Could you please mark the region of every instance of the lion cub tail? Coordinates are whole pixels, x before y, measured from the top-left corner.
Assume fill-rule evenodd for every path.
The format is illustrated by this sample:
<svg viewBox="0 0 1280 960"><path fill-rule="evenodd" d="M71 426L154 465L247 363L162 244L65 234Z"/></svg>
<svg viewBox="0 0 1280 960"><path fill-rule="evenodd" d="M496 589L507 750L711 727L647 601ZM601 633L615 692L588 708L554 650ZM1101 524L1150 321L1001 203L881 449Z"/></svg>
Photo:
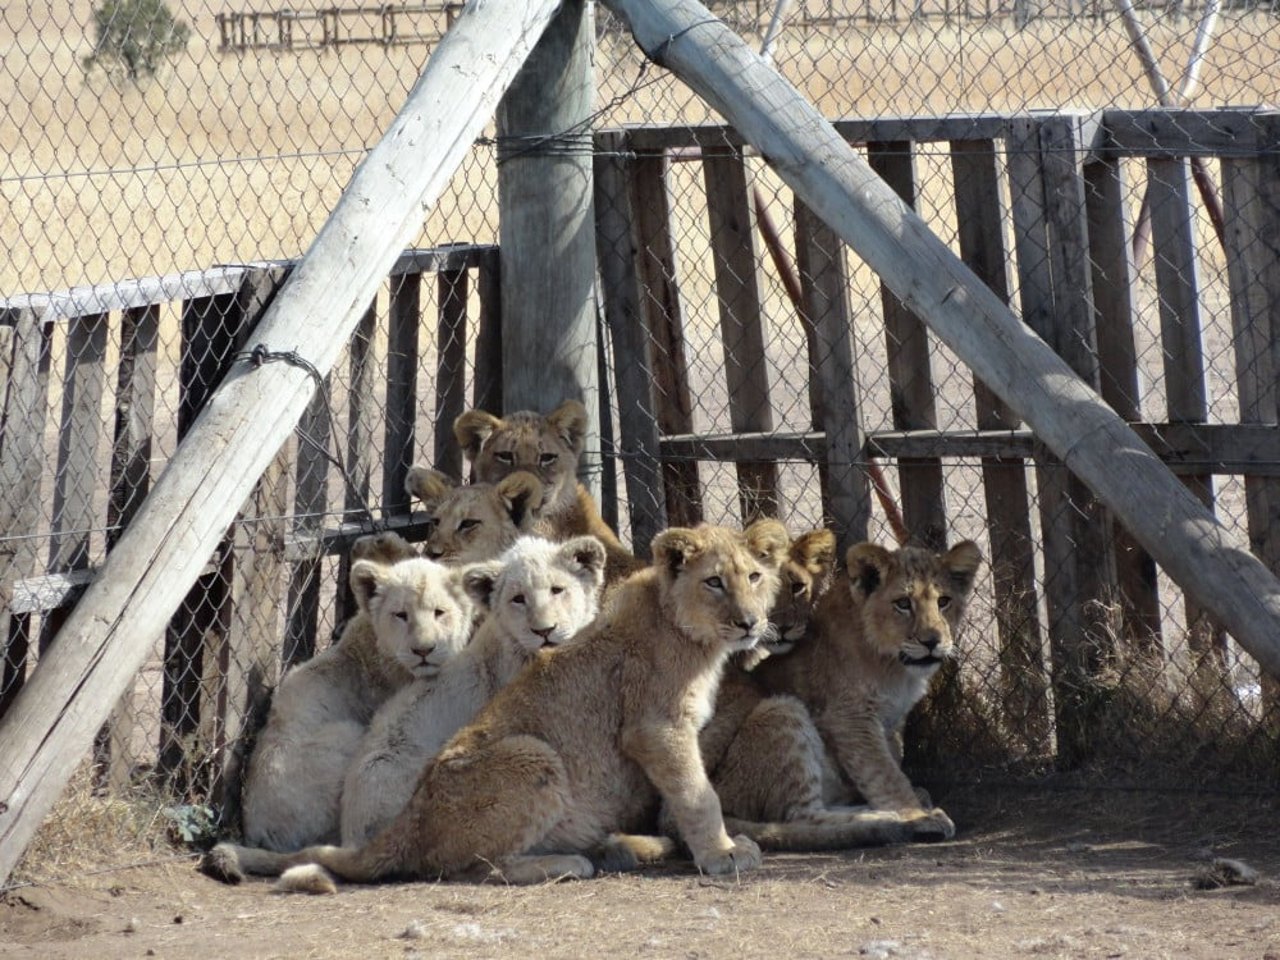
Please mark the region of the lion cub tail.
<svg viewBox="0 0 1280 960"><path fill-rule="evenodd" d="M853 811L846 812L825 811L820 819L798 820L783 822L754 822L725 817L725 828L731 834L743 834L756 842L763 851L782 852L814 852L903 843L912 839L911 827L893 812Z"/></svg>

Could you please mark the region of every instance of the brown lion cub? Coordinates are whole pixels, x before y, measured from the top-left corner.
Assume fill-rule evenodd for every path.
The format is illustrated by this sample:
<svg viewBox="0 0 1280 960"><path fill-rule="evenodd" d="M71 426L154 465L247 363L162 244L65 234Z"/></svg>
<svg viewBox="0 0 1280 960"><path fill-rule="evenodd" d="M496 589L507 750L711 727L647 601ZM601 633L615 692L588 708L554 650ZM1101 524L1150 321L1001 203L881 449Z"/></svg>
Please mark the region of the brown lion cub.
<svg viewBox="0 0 1280 960"><path fill-rule="evenodd" d="M552 539L562 540L581 535L595 535L606 548L605 583L610 584L645 566L622 545L615 532L604 522L592 497L576 478L579 460L584 448L587 424L586 408L577 400L567 400L546 416L530 411L515 412L501 418L479 409L466 411L455 420L454 435L474 468L477 481L494 483L521 469L535 474L545 486L541 516L533 531Z"/></svg>
<svg viewBox="0 0 1280 960"><path fill-rule="evenodd" d="M926 692L930 680L953 649L953 635L965 610L982 557L976 544L965 540L942 554L913 546L894 551L869 543L855 544L847 553L845 575L816 603L811 636L788 655L766 659L752 673L773 693L792 693L808 707L840 773L876 809L895 811L908 821L927 821L949 838L954 836L954 825L941 808L925 810L901 768L896 742L907 714Z"/></svg>
<svg viewBox="0 0 1280 960"><path fill-rule="evenodd" d="M478 483L462 486L444 473L416 464L408 472L405 485L407 492L422 502L428 514L428 532L422 551L427 558L448 564L459 564L495 559L523 534L533 532L545 490L537 477L527 471L515 471L496 483Z"/></svg>
<svg viewBox="0 0 1280 960"><path fill-rule="evenodd" d="M237 861L248 872L273 874L295 865L318 864L346 879L365 882L394 878L499 878L512 883L538 882L551 877L591 877L595 868L586 855L599 853L616 833L642 829L661 797L700 870L719 875L758 866L761 854L755 842L727 834L718 799L704 771L697 733L710 714L722 668L730 652L752 647L765 633L787 546L785 530L775 521L760 521L742 532L711 526L668 529L653 539L654 564L619 584L611 610L581 632L574 643L541 653L448 743L423 772L410 803L390 825L363 848L313 847L290 856L220 844L206 860L205 870L224 879L239 879L223 865ZM669 849L653 843L655 858Z"/></svg>

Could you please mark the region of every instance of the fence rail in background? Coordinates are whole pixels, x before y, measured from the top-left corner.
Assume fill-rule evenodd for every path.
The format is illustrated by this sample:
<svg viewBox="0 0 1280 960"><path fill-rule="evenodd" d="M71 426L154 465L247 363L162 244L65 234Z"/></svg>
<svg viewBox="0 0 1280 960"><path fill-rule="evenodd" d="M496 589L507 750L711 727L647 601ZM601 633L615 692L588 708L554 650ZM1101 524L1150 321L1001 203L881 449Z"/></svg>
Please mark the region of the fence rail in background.
<svg viewBox="0 0 1280 960"><path fill-rule="evenodd" d="M241 53L253 50L294 51L313 49L333 49L354 45L395 46L434 43L449 28L462 8L462 2L443 2L432 4L391 4L299 10L286 8L273 11L247 11L218 13L214 16L219 29L219 53Z"/></svg>
<svg viewBox="0 0 1280 960"><path fill-rule="evenodd" d="M496 246L458 245L405 251L389 276L386 324L373 303L350 345L341 391L320 391L300 427L297 448L281 451L165 633L158 696L123 698L94 752L100 782L122 789L141 766L154 769L180 794L231 803L242 736L282 668L315 652L325 599L349 615L351 600L323 576L326 556L338 555L341 580L350 543L377 526L420 540L426 527L412 516L402 483L417 441L430 432L438 461L462 463L450 426L462 407L469 378L478 403L494 394L501 373L481 351L470 379L465 358L470 323L478 340L496 340ZM4 668L0 713L12 701L26 678L34 640L42 653L94 574L95 560L114 543L147 492L162 436L182 438L236 355L251 348L252 323L293 264L282 262L227 267L0 301L0 340L7 369L0 434L0 530L5 531L0 558L0 631ZM52 357L63 363L55 462L51 462L44 438ZM417 383L421 359L436 358L430 380L449 387L425 425ZM436 340L432 342L418 301L423 284L436 277ZM158 336L163 313L177 308L177 355ZM332 460L341 461L340 498L331 503ZM176 382L177 404L159 404L162 385ZM55 495L52 517L42 515L49 486ZM108 423L115 424L111 443L103 443ZM477 297L468 296L473 274Z"/></svg>

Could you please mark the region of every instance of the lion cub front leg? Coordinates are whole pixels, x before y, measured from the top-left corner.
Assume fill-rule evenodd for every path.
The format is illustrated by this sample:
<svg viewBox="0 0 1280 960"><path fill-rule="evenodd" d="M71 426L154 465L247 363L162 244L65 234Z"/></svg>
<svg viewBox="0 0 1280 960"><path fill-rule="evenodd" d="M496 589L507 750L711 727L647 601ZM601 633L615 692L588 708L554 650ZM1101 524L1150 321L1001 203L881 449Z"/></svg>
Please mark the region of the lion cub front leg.
<svg viewBox="0 0 1280 960"><path fill-rule="evenodd" d="M761 851L755 842L744 836L730 837L725 829L720 802L705 772L696 733L692 726L647 726L623 730L622 750L642 768L661 796L675 822L681 838L690 849L699 869L710 875L728 874L758 867L762 860Z"/></svg>
<svg viewBox="0 0 1280 960"><path fill-rule="evenodd" d="M874 713L860 710L833 710L824 719L823 728L834 750L839 768L857 788L867 803L877 809L894 811L914 826L918 839L952 839L955 834L955 826L947 814L939 807L924 808L914 788L897 761L894 745L880 720Z"/></svg>

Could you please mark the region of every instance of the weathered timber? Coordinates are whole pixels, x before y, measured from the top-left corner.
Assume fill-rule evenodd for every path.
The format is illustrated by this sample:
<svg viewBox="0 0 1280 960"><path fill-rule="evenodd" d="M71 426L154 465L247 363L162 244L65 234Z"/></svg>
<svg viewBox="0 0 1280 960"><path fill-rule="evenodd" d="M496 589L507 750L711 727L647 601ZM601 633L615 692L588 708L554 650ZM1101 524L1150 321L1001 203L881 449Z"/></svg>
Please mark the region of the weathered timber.
<svg viewBox="0 0 1280 960"><path fill-rule="evenodd" d="M599 453L598 347L594 290L596 276L590 125L594 108L594 8L583 0L566 0L503 99L497 112L499 221L503 313L503 399L505 411L534 410L546 413L568 398L580 400L587 410L587 444L580 462L580 478L596 499L600 500Z"/></svg>
<svg viewBox="0 0 1280 960"><path fill-rule="evenodd" d="M607 6L623 18L646 53L677 74L753 143L797 194L832 226L949 347L1021 417L1062 461L1121 516L1165 570L1223 620L1234 637L1271 672L1280 674L1280 582L1254 557L1232 545L1221 526L1060 356L1021 323L863 163L825 120L788 83L695 0L608 0Z"/></svg>
<svg viewBox="0 0 1280 960"><path fill-rule="evenodd" d="M1099 155L1173 159L1192 157L1214 158L1251 155L1255 152L1257 143L1256 111L1247 109L1197 110L1182 108L1152 108L1140 110L1107 110L1104 115L1106 139L1096 147Z"/></svg>
<svg viewBox="0 0 1280 960"><path fill-rule="evenodd" d="M402 513L409 511L410 497L405 487L408 470L414 461L418 398L419 341L421 329L421 274L403 274L392 281L388 319L386 370L386 396L384 410L384 440L381 500L384 512Z"/></svg>
<svg viewBox="0 0 1280 960"><path fill-rule="evenodd" d="M638 556L647 556L652 537L667 526L659 447L650 340L645 328L637 263L636 227L630 187L633 163L628 157L626 134L621 132L598 133L594 172L597 251L604 311L613 350L621 453L629 510L632 546Z"/></svg>
<svg viewBox="0 0 1280 960"><path fill-rule="evenodd" d="M176 609L237 510L290 433L315 389L307 372L287 364L239 365L182 444L144 505L36 673L0 723L0 751L9 761L0 772L0 880L6 878L70 775L89 740L144 659L148 642ZM423 209L431 206L491 116L493 107L557 8L548 0L478 0L464 7L449 34L435 48L423 74L385 135L357 170L333 213L259 325L254 340L280 350L306 344L304 355L322 375L327 372L401 249L420 228Z"/></svg>
<svg viewBox="0 0 1280 960"><path fill-rule="evenodd" d="M960 140L987 140L1001 138L1007 133L1009 117L996 114L954 114L943 117L884 117L843 119L832 121L832 126L845 141L851 143L910 141L921 143ZM709 152L739 150L750 145L734 127L721 124L703 124L688 126L656 126L637 125L628 127L633 149L641 153L648 153L695 148Z"/></svg>
<svg viewBox="0 0 1280 960"><path fill-rule="evenodd" d="M462 452L453 433L453 422L465 410L465 391L467 327L467 312L469 281L467 271L441 271L437 277L437 317L434 439L433 452L434 467L455 478L460 478L462 471Z"/></svg>
<svg viewBox="0 0 1280 960"><path fill-rule="evenodd" d="M342 506L344 521L351 522L358 517L361 533L370 532L372 521L373 477L377 454L375 447L381 413L374 399L373 386L377 372L374 344L377 321L377 302L375 297L361 318L349 342L347 351L348 395ZM348 618L355 615L357 606L349 581L350 565L348 542L338 559L332 625L335 630Z"/></svg>

